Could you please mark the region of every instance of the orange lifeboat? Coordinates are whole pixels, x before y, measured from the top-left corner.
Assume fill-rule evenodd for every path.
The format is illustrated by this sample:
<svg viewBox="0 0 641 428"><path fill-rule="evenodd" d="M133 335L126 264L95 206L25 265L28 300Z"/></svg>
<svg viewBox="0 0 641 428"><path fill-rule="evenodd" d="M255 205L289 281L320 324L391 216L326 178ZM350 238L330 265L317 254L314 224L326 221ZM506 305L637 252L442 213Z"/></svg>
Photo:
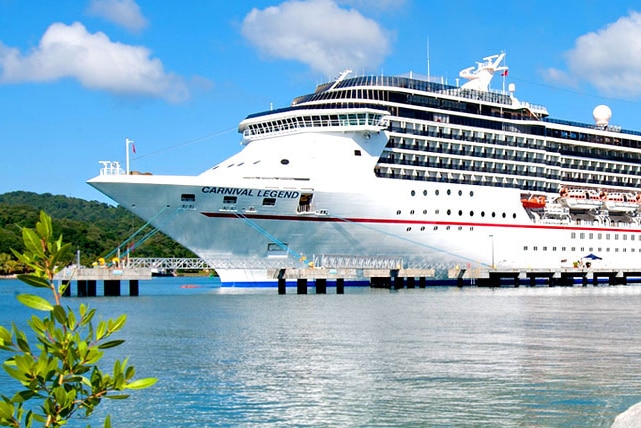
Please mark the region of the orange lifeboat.
<svg viewBox="0 0 641 428"><path fill-rule="evenodd" d="M522 199L521 201L524 208L533 209L537 209L544 208L546 204L546 197L544 196L532 196L526 199Z"/></svg>

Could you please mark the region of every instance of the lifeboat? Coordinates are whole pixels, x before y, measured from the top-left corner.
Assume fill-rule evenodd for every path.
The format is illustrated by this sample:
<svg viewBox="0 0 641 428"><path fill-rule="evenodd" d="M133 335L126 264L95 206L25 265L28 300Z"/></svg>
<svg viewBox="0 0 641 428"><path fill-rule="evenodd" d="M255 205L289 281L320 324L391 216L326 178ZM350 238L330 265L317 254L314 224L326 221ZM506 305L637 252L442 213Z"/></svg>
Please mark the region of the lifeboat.
<svg viewBox="0 0 641 428"><path fill-rule="evenodd" d="M611 212L629 212L637 210L640 206L637 198L633 195L626 194L622 193L611 193L607 195L604 201L604 205L607 210Z"/></svg>
<svg viewBox="0 0 641 428"><path fill-rule="evenodd" d="M521 200L523 207L527 209L540 209L545 207L546 205L546 197L544 196L531 196L531 197L524 199Z"/></svg>
<svg viewBox="0 0 641 428"><path fill-rule="evenodd" d="M577 210L588 210L601 208L603 201L603 195L599 194L597 191L589 189L570 189L570 190L563 188L560 192L560 196L559 201L569 208Z"/></svg>

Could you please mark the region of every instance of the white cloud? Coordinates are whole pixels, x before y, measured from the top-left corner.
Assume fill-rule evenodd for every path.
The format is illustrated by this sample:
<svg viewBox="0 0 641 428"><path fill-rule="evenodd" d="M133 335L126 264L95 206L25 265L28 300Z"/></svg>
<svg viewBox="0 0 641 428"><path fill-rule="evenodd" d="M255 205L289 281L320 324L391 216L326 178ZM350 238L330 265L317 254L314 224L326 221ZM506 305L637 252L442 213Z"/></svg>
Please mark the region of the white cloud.
<svg viewBox="0 0 641 428"><path fill-rule="evenodd" d="M91 35L81 23L76 23L69 26L61 23L52 24L44 34L38 46L27 55L22 55L18 49L8 47L0 43L0 83L42 82L53 81L68 77L76 79L86 88L102 90L122 95L139 95L160 98L173 102L183 101L190 96L187 87L180 77L164 71L161 61L151 57L151 52L143 46L134 46L113 42L101 31Z"/></svg>
<svg viewBox="0 0 641 428"><path fill-rule="evenodd" d="M87 13L93 16L97 16L124 27L132 31L137 31L141 30L147 26L147 21L142 14L140 9L135 0L91 0L87 10Z"/></svg>
<svg viewBox="0 0 641 428"><path fill-rule="evenodd" d="M603 94L611 96L636 97L641 95L641 13L631 12L629 16L623 17L600 30L583 35L576 40L575 47L565 54L567 61L568 70L567 77L588 82Z"/></svg>
<svg viewBox="0 0 641 428"><path fill-rule="evenodd" d="M348 10L338 7L333 0L313 0L301 1L291 0L263 10L254 9L245 17L242 27L242 34L255 45L262 54L270 57L300 61L329 77L347 68L358 70L375 70L382 62L390 50L389 35L374 21L365 17L355 10Z"/></svg>

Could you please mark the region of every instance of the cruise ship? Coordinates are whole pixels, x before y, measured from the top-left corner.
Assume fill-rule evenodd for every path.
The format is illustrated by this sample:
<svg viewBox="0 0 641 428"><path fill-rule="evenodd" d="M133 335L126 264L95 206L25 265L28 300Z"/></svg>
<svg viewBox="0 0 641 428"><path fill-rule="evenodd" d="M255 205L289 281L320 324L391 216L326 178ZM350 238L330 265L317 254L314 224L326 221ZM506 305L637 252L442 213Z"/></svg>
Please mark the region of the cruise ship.
<svg viewBox="0 0 641 428"><path fill-rule="evenodd" d="M504 91L489 88L494 76L508 76L503 54L493 55L458 73L463 82L460 86L410 74L403 76L352 76L348 70L330 82L318 85L313 93L295 98L289 107L252 114L239 123L242 150L208 170L193 176L154 175L123 171L118 162L104 161L100 174L87 183L208 261L219 274L223 286L277 284L275 273L285 269L392 268L433 270L437 279L455 268L501 269L570 267L588 257L603 268L634 267L641 256L641 133L610 125L611 110L603 104L593 109L593 125L553 119L545 107L518 100L513 83Z"/></svg>

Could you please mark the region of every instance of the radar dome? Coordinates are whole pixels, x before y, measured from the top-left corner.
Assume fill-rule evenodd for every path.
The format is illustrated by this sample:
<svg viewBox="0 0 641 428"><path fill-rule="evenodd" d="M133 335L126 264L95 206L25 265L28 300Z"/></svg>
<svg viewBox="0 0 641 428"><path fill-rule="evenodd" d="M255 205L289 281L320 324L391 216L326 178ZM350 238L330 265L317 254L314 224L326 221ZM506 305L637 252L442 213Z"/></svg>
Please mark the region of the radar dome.
<svg viewBox="0 0 641 428"><path fill-rule="evenodd" d="M597 126L603 127L607 126L612 115L611 109L606 105L599 105L594 108L593 112L593 116Z"/></svg>

